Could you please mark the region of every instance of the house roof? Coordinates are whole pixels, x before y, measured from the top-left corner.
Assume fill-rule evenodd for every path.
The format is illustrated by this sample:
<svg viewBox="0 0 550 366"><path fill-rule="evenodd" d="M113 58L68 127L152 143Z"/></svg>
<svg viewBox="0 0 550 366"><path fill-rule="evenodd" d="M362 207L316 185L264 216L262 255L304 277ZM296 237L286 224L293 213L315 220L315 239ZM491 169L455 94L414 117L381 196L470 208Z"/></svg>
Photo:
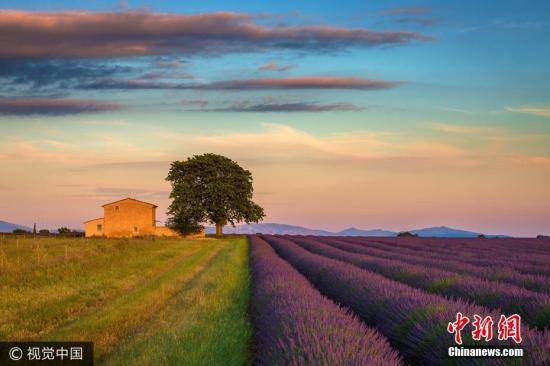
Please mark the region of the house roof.
<svg viewBox="0 0 550 366"><path fill-rule="evenodd" d="M91 219L83 222L86 223L93 221L99 220L103 220L105 218L101 217L99 218Z"/></svg>
<svg viewBox="0 0 550 366"><path fill-rule="evenodd" d="M123 199L122 199L112 202L102 205L102 207L103 207L114 204L120 202L128 200L130 200L144 204L146 204L156 208L159 206L143 201L128 197Z"/></svg>

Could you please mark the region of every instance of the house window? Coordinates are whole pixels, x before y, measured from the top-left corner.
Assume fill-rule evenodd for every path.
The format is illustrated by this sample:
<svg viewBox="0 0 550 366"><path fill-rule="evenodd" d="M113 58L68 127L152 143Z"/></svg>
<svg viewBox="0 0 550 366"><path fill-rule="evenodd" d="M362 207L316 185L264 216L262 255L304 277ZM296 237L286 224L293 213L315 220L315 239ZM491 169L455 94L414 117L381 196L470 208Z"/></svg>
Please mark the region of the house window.
<svg viewBox="0 0 550 366"><path fill-rule="evenodd" d="M98 233L100 231L102 231L102 224L97 224L97 229Z"/></svg>
<svg viewBox="0 0 550 366"><path fill-rule="evenodd" d="M115 206L115 211L119 211L119 206Z"/></svg>
<svg viewBox="0 0 550 366"><path fill-rule="evenodd" d="M138 227L134 227L134 232L138 233L136 232L138 232Z"/></svg>

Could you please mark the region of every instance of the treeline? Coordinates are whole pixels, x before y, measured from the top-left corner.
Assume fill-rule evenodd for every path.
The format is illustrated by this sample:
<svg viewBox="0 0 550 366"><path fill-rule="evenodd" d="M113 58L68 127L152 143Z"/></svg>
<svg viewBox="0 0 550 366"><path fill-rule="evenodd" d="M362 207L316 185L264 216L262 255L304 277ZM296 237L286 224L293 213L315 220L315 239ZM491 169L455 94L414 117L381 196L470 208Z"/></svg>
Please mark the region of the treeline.
<svg viewBox="0 0 550 366"><path fill-rule="evenodd" d="M30 230L26 230L19 228L14 229L11 233L1 233L4 235L21 235L25 236L29 235L34 236L57 236L76 237L80 237L84 236L84 232L73 230L66 227L61 227L56 230L58 231L52 231L45 229L36 230L35 226L32 231Z"/></svg>

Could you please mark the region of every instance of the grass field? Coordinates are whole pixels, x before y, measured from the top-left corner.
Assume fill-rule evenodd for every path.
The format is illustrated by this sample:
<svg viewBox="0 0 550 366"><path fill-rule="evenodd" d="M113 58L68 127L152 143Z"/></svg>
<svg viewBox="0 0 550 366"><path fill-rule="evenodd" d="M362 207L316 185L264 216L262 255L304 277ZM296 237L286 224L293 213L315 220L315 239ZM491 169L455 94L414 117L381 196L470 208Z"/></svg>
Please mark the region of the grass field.
<svg viewBox="0 0 550 366"><path fill-rule="evenodd" d="M95 358L99 364L152 364L181 363L197 365L225 364L240 365L250 360L249 347L251 332L247 317L249 294L248 245L245 237L192 240L158 239L119 239L48 238L26 239L6 235L0 245L0 340L92 340L95 344Z"/></svg>
<svg viewBox="0 0 550 366"><path fill-rule="evenodd" d="M496 319L518 312L521 316L523 358L485 359L478 364L550 365L548 266L550 262L550 241L535 239L462 239L317 237L259 235L248 238L235 236L194 240L174 239L147 239L23 238L15 236L0 236L0 340L26 340L93 341L96 365L240 365L257 364L280 365L470 365L479 359L447 357L448 348L457 345L447 327L457 313L486 315ZM482 341L481 346L518 348L512 339ZM462 335L466 346L480 346L468 328Z"/></svg>

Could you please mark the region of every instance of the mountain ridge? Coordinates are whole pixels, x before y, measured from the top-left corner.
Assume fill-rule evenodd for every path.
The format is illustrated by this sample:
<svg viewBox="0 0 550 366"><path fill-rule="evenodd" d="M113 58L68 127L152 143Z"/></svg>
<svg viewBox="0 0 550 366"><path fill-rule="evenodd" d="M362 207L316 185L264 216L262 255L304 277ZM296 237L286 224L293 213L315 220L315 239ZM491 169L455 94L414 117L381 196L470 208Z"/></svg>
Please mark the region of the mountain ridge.
<svg viewBox="0 0 550 366"><path fill-rule="evenodd" d="M325 236L369 236L390 237L397 236L398 232L389 230L379 229L360 229L352 227L336 232L326 230L312 229L295 225L272 223L249 224L239 225L235 227L228 226L224 227L224 233L229 234L254 234L256 233L282 235L302 235ZM477 232L443 226L436 226L406 231L416 234L421 237L441 237L472 238L477 237L482 234ZM207 234L211 234L215 233L215 227L208 227L205 229ZM505 235L484 235L488 237L509 237Z"/></svg>
<svg viewBox="0 0 550 366"><path fill-rule="evenodd" d="M301 235L324 236L365 236L392 237L396 236L399 232L382 229L361 229L352 227L336 232L326 230L309 228L295 225L272 223L255 223L251 224L238 225L234 228L230 226L224 227L224 233L229 234L253 234L257 233L279 235ZM478 237L482 233L443 226L437 226L407 231L416 234L421 237L442 237L469 238ZM11 233L15 229L20 228L30 232L32 228L22 225L12 223L0 220L0 232ZM214 234L216 229L212 226L205 229L207 234ZM505 235L484 235L488 237L510 237Z"/></svg>
<svg viewBox="0 0 550 366"><path fill-rule="evenodd" d="M14 230L19 228L28 231L32 231L32 228L22 225L12 223L0 220L0 232L6 233L10 233Z"/></svg>

